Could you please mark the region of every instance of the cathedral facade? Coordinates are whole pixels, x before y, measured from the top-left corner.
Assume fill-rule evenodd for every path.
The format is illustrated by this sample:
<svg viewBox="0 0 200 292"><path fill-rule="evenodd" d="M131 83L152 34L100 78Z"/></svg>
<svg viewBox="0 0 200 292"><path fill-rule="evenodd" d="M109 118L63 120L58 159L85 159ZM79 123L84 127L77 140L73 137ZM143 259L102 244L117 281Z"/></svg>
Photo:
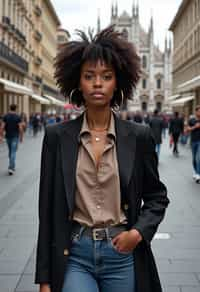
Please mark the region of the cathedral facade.
<svg viewBox="0 0 200 292"><path fill-rule="evenodd" d="M151 17L148 32L143 29L140 23L139 14L139 5L133 4L131 15L124 11L120 14L118 14L118 7L117 3L114 7L112 4L111 13L111 24L114 24L117 30L121 32L128 41L133 42L141 58L142 74L140 81L138 85L132 101L128 102L128 110L133 111L139 110L145 112L151 112L156 108L160 111L168 111L169 109L167 99L171 95L172 85L172 54L171 41L165 40L165 49L163 53L154 43L154 32L153 17Z"/></svg>

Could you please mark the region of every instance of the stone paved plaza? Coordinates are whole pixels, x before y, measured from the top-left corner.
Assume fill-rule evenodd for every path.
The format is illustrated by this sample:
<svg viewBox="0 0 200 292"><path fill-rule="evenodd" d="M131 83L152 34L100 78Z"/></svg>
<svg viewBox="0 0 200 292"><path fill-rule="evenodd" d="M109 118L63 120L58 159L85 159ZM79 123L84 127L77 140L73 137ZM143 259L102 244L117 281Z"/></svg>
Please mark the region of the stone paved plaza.
<svg viewBox="0 0 200 292"><path fill-rule="evenodd" d="M39 291L38 286L34 284L35 254L35 248L37 237L37 228L38 220L37 216L38 196L38 186L41 142L42 140L42 132L38 137L34 138L27 135L24 142L19 147L17 158L17 168L15 176L7 176L7 150L5 144L0 145L0 292L34 292ZM173 157L166 138L161 150L161 157L159 167L161 178L167 185L171 202L167 211L165 221L162 223L156 236L152 243L154 252L158 265L164 292L200 292L200 185L195 184L192 178L191 153L189 145L180 148L180 158Z"/></svg>

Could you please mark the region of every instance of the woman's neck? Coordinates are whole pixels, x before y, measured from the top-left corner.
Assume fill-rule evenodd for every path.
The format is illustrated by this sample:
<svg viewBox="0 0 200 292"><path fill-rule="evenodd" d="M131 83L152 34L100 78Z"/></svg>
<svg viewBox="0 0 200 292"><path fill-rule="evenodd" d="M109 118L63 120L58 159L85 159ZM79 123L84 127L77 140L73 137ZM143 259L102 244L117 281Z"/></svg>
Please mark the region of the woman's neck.
<svg viewBox="0 0 200 292"><path fill-rule="evenodd" d="M106 109L104 108L103 110L99 109L87 109L86 111L86 115L89 129L106 129L109 127L111 114L111 110L110 108Z"/></svg>

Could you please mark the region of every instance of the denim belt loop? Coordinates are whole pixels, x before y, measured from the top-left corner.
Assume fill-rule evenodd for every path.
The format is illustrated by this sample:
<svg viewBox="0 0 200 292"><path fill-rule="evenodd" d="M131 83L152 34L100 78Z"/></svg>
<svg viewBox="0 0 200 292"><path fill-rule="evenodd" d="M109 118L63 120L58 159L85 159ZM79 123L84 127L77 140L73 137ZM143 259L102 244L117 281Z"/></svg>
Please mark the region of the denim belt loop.
<svg viewBox="0 0 200 292"><path fill-rule="evenodd" d="M111 239L111 237L109 233L109 229L107 228L105 228L105 231L107 240Z"/></svg>
<svg viewBox="0 0 200 292"><path fill-rule="evenodd" d="M86 228L85 226L81 226L78 234L78 238L80 239L83 233Z"/></svg>

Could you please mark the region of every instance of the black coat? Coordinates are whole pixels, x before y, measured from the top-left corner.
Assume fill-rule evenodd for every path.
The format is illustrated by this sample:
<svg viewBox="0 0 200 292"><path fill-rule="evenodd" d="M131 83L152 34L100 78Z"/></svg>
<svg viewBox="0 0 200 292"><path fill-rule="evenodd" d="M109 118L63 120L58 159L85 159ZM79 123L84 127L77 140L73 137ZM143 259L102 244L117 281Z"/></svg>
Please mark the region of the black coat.
<svg viewBox="0 0 200 292"><path fill-rule="evenodd" d="M170 134L175 134L179 135L183 132L184 128L184 122L182 118L177 117L176 119L176 117L170 120L169 131Z"/></svg>
<svg viewBox="0 0 200 292"><path fill-rule="evenodd" d="M60 124L48 127L46 131L43 144L41 168L40 188L39 197L39 233L38 238L35 283L49 283L53 292L61 292L67 260L70 249L70 238L74 205L75 186L75 177L79 143L78 137L82 125L83 117L82 115L78 119ZM134 123L123 121L115 117L117 157L119 166L120 183L121 193L121 206L125 213L128 219L129 228L135 227L140 232L143 237L143 241L138 245L134 252L137 284L138 292L161 292L161 288L159 279L150 244L159 224L163 218L165 211L169 201L168 200L165 186L160 182L157 167L157 157L154 150L155 146L148 127ZM141 209L142 200L143 204Z"/></svg>
<svg viewBox="0 0 200 292"><path fill-rule="evenodd" d="M162 131L164 127L164 123L162 119L158 116L153 116L150 121L150 126L152 130L153 136L156 144L161 144L162 142Z"/></svg>

